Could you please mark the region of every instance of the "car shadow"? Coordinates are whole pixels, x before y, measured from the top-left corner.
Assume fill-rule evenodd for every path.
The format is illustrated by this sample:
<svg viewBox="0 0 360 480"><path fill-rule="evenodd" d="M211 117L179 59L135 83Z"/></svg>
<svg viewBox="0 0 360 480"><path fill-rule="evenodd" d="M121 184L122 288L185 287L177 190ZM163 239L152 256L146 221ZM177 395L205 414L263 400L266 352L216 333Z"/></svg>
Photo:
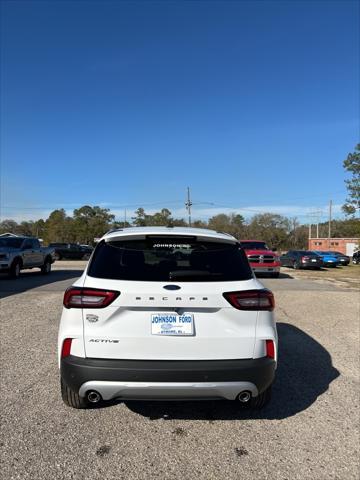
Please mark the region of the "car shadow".
<svg viewBox="0 0 360 480"><path fill-rule="evenodd" d="M333 367L331 357L328 351L318 342L299 328L286 323L278 323L279 347L279 362L272 393L272 399L268 405L262 409L257 411L241 407L238 402L230 401L188 401L184 402L174 401L130 401L124 402L130 410L152 420L161 419L204 420L212 421L219 420L261 419L278 420L290 417L310 407L329 387L330 383L340 375L339 371Z"/></svg>
<svg viewBox="0 0 360 480"><path fill-rule="evenodd" d="M75 269L73 270L52 270L50 274L44 275L39 271L23 271L18 279L11 279L3 274L0 275L0 299L36 288L42 287L48 285L58 282L64 282L57 286L57 290L65 289L72 284L72 281L82 276L83 270Z"/></svg>
<svg viewBox="0 0 360 480"><path fill-rule="evenodd" d="M283 279L294 279L294 277L289 274L281 272L280 273L280 274L278 278Z"/></svg>

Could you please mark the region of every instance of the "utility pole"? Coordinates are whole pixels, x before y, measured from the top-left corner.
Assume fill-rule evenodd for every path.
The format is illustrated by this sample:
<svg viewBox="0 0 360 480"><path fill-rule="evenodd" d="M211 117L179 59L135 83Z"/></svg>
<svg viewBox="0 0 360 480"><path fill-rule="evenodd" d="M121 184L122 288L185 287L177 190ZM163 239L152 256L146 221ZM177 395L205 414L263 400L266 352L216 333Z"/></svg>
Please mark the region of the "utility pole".
<svg viewBox="0 0 360 480"><path fill-rule="evenodd" d="M191 202L190 195L190 189L191 188L187 187L187 202L185 202L185 206L187 211L188 211L188 222L190 228L191 226L191 206L194 204Z"/></svg>
<svg viewBox="0 0 360 480"><path fill-rule="evenodd" d="M310 224L311 220L309 220L309 234L308 238L311 239L312 238L311 235L311 229L312 225L311 222Z"/></svg>
<svg viewBox="0 0 360 480"><path fill-rule="evenodd" d="M328 233L328 248L330 248L331 229L332 213L332 200L330 200L329 205L329 216Z"/></svg>
<svg viewBox="0 0 360 480"><path fill-rule="evenodd" d="M126 228L127 216L126 207L124 210L124 228Z"/></svg>

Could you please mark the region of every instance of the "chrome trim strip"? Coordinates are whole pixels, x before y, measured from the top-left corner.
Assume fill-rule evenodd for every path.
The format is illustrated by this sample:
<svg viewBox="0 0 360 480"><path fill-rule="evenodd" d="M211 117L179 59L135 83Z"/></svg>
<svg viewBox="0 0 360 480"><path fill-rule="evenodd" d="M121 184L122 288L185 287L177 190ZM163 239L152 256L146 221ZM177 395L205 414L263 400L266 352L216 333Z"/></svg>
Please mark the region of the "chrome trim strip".
<svg viewBox="0 0 360 480"><path fill-rule="evenodd" d="M240 392L245 390L250 391L254 397L258 395L257 387L253 383L247 382L134 382L90 381L83 384L79 390L79 395L84 398L88 391L94 390L101 394L103 400L110 400L115 398L132 399L180 399L184 398L188 399L195 398L221 398L230 400L234 400Z"/></svg>

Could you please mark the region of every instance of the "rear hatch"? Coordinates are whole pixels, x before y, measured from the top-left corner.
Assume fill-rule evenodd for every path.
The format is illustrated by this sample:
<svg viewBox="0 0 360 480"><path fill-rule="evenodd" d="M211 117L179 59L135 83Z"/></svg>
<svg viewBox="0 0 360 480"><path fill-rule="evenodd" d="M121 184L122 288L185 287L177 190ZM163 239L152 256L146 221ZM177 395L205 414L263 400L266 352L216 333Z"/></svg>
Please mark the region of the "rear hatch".
<svg viewBox="0 0 360 480"><path fill-rule="evenodd" d="M241 292L261 289L261 284L254 279L245 255L233 239L227 243L193 237L162 237L148 236L140 240L134 239L128 240L119 238L101 242L96 248L85 278L83 288L120 292L111 304L103 308L82 308L86 357L98 358L166 360L225 359L253 358L258 310L240 310L232 306L226 296L227 292Z"/></svg>

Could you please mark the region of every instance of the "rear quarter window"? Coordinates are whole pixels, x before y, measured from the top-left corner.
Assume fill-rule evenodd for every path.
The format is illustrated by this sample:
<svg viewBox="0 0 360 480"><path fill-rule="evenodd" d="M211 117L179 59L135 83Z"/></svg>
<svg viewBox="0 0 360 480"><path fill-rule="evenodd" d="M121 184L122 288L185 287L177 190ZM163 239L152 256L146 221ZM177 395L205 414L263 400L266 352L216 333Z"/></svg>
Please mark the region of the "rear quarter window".
<svg viewBox="0 0 360 480"><path fill-rule="evenodd" d="M205 282L247 280L252 278L252 272L245 254L237 244L232 244L202 241L191 238L161 238L152 237L142 240L114 241L108 242L102 241L96 248L88 270L88 275L99 278L140 281L157 281L194 282L198 281Z"/></svg>

